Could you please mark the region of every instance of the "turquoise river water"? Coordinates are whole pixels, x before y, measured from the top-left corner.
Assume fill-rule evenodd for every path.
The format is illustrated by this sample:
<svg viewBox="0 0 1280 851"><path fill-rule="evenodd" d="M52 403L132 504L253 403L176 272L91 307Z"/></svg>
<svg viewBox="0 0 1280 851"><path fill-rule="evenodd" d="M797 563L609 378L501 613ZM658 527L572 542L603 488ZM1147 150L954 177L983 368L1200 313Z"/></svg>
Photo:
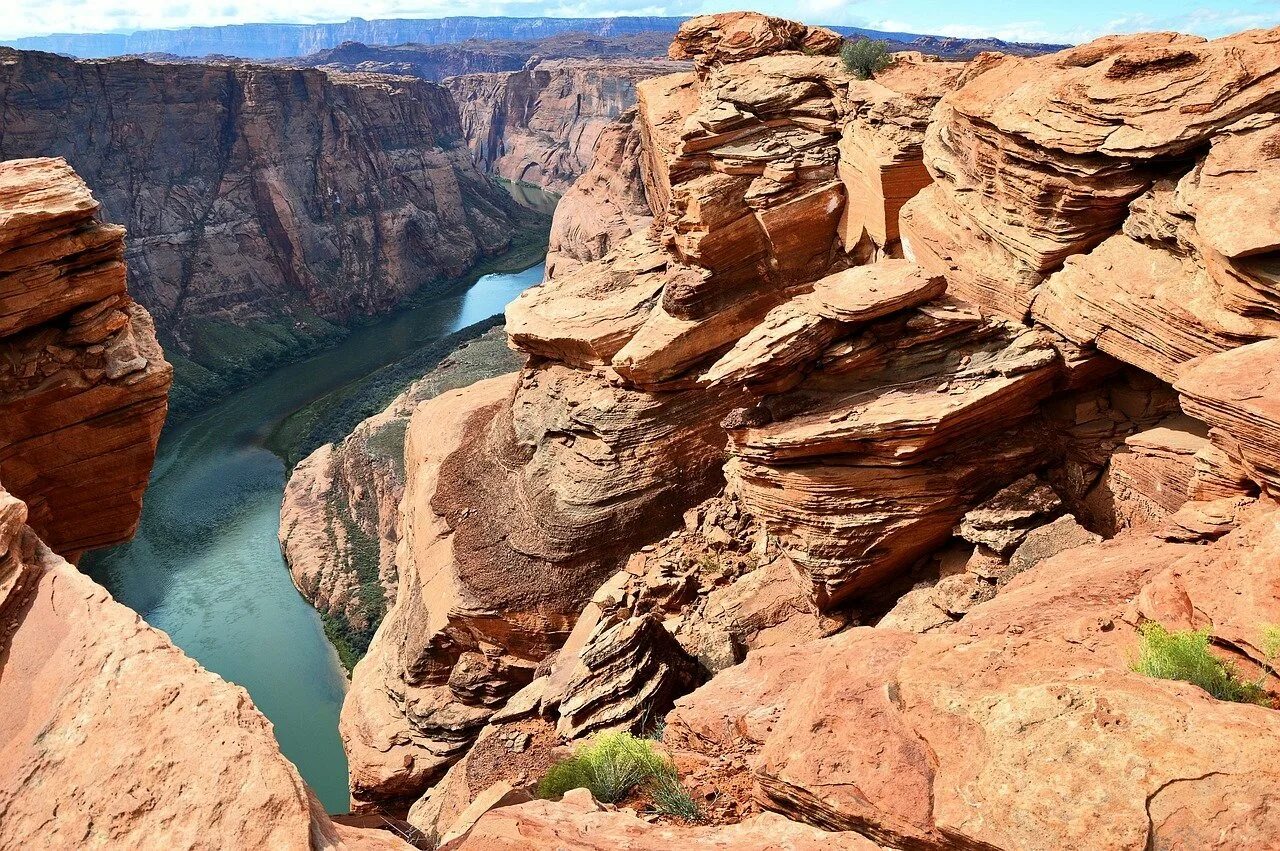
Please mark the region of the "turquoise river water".
<svg viewBox="0 0 1280 851"><path fill-rule="evenodd" d="M338 714L348 683L335 651L325 637L320 618L293 587L278 546L277 529L286 470L280 458L262 446L275 425L297 409L451 333L497 313L522 290L541 281L543 265L522 272L486 275L465 291L355 330L337 347L282 369L163 434L137 535L129 544L86 558L85 569L120 601L169 634L175 643L205 667L246 688L259 708L272 720L280 746L331 812L347 811L347 765L337 731Z"/></svg>

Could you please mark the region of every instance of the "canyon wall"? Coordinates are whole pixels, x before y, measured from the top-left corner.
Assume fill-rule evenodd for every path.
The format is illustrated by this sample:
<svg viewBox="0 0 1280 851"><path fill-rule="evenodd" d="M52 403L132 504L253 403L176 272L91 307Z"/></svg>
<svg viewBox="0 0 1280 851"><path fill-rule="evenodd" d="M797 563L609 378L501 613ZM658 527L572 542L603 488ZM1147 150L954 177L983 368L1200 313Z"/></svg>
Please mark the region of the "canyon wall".
<svg viewBox="0 0 1280 851"><path fill-rule="evenodd" d="M340 71L406 74L437 82L451 76L487 72L520 71L533 59L664 59L670 39L670 32L647 31L640 33L600 37L579 33L560 34L532 40L472 39L454 44L414 44L372 45L350 42L305 56L281 60L281 64L297 65Z"/></svg>
<svg viewBox="0 0 1280 851"><path fill-rule="evenodd" d="M62 159L30 159L0 163L0 467L0 848L126 847L131 848L407 848L389 836L334 825L276 745L271 727L242 690L208 673L67 561L84 550L125 541L136 526L163 418L171 375L149 317L125 290L124 228L103 222L87 186Z"/></svg>
<svg viewBox="0 0 1280 851"><path fill-rule="evenodd" d="M355 673L341 721L356 807L400 812L454 849L514 849L536 836L566 848L634 847L1153 848L1271 847L1280 835L1280 812L1273 806L1280 686L1265 628L1280 621L1277 568L1280 414L1274 403L1280 158L1280 29L1210 41L1171 34L1110 37L1041 59L985 55L963 66L908 54L867 82L843 68L836 33L746 12L694 18L680 29L670 53L694 68L637 85L638 171L652 222L615 230L602 257L582 256L507 308L507 335L528 358L522 370L419 404L407 428L396 600ZM601 809L575 791L559 802L518 803L567 746L605 729L659 736L709 825ZM1260 689L1256 704L1226 702L1193 685L1133 671L1141 628L1154 621L1170 629L1211 628L1214 652Z"/></svg>
<svg viewBox="0 0 1280 851"><path fill-rule="evenodd" d="M538 61L517 72L463 75L450 78L443 83L456 101L464 133L478 164L486 171L505 179L533 184L557 192L563 192L590 166L599 139L605 128L635 103L635 86L638 81L677 70L680 66L662 60L565 60Z"/></svg>
<svg viewBox="0 0 1280 851"><path fill-rule="evenodd" d="M410 79L234 65L152 64L140 61L79 62L47 54L4 51L0 58L0 95L6 114L0 157L61 155L94 187L108 217L128 227L129 285L134 295L153 315L184 389L211 392L336 333L351 317L389 310L411 293L461 274L482 257L504 249L527 216L472 164L448 93L433 84ZM174 400L180 408L192 401L182 394Z"/></svg>

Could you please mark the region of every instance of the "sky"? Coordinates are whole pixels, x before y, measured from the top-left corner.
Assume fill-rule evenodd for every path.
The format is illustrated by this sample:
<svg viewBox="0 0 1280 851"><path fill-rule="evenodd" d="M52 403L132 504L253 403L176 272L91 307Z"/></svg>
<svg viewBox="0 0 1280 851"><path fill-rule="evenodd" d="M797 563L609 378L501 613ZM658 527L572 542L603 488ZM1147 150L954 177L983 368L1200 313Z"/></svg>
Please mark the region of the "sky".
<svg viewBox="0 0 1280 851"><path fill-rule="evenodd" d="M714 0L488 0L472 3L455 0L304 0L187 0L0 0L0 39L57 32L128 32L139 29L264 22L312 23L341 21L353 16L368 18L480 15L545 16L688 15L745 8L796 18L809 22L966 37L994 36L1005 40L1078 43L1105 33L1171 29L1213 37L1245 29L1280 25L1280 0L998 0L756 0L750 3Z"/></svg>

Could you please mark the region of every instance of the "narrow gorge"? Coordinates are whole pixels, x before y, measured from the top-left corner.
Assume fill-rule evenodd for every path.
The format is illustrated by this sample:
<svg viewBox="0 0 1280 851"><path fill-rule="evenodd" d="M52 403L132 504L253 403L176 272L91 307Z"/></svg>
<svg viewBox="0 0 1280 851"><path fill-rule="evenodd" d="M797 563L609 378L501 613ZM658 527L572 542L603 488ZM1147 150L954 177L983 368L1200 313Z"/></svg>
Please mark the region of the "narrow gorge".
<svg viewBox="0 0 1280 851"><path fill-rule="evenodd" d="M905 49L864 68L839 32L749 11L684 20L664 57L563 57L444 77L225 61L80 60L12 50L0 64L0 512L0 847L726 851L1257 849L1280 847L1280 514L1280 56L1280 27L1208 39L1169 32L1108 36L1076 46L949 59ZM536 192L552 220L513 198ZM1194 650L1197 672L1171 670Z"/></svg>

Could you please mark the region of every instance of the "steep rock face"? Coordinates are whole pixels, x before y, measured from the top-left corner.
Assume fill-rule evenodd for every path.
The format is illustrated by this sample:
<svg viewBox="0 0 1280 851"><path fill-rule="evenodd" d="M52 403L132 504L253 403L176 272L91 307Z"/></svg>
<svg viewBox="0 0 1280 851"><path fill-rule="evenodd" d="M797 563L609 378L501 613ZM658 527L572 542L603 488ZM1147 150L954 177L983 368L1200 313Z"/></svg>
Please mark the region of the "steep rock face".
<svg viewBox="0 0 1280 851"><path fill-rule="evenodd" d="M409 79L231 65L154 64L138 61L79 62L46 54L7 51L0 58L0 85L7 117L0 152L3 157L61 155L94 187L108 217L129 228L129 288L151 312L170 352L222 372L252 371L258 359L334 331L330 323L390 309L409 293L465 271L480 257L506 247L520 214L501 190L491 185L470 160L448 93L433 84ZM219 380L183 363L183 380Z"/></svg>
<svg viewBox="0 0 1280 851"><path fill-rule="evenodd" d="M629 109L600 133L589 167L564 193L557 205L550 232L547 259L547 280L551 279L603 257L630 235L648 229L654 215L646 197L640 164L642 141L634 109Z"/></svg>
<svg viewBox="0 0 1280 851"><path fill-rule="evenodd" d="M84 550L126 541L135 528L165 412L172 370L158 346L150 317L126 293L123 229L94 219L100 207L78 175L61 159L32 159L0 163L0 387L0 481L28 504L30 524L52 548L72 559Z"/></svg>
<svg viewBox="0 0 1280 851"><path fill-rule="evenodd" d="M606 127L634 105L636 82L678 69L681 65L655 60L562 60L537 61L520 71L491 74L471 74L449 78L444 82L457 105L462 129L479 166L493 175L561 192L590 167L597 144Z"/></svg>
<svg viewBox="0 0 1280 851"><path fill-rule="evenodd" d="M329 632L349 666L364 653L387 608L394 602L397 583L395 552L400 535L399 508L405 485L404 444L412 411L420 403L444 392L518 368L519 362L505 345L505 335L500 328L491 330L452 353L440 366L402 392L381 412L361 422L342 443L322 445L292 470L282 500L279 540L296 587L329 620Z"/></svg>

